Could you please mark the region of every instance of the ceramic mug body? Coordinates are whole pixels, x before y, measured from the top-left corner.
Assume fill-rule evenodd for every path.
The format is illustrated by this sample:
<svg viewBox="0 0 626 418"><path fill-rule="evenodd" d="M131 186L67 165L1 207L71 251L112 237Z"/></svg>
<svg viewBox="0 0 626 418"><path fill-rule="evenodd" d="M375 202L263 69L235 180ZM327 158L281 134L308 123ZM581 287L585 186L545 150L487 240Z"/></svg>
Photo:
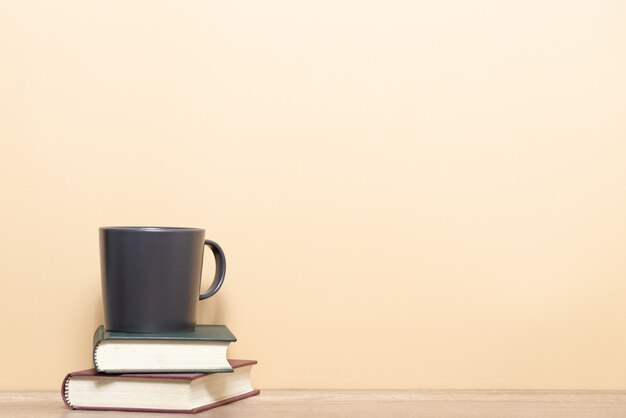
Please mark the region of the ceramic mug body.
<svg viewBox="0 0 626 418"><path fill-rule="evenodd" d="M106 330L132 332L166 332L191 331L195 328L196 307L199 299L205 299L216 293L223 283L225 270L225 260L223 252L217 243L205 239L205 230L197 228L148 227L101 227L100 232L100 247L102 291ZM210 288L205 294L200 294L200 285L205 244L210 247L216 259L216 275Z"/></svg>

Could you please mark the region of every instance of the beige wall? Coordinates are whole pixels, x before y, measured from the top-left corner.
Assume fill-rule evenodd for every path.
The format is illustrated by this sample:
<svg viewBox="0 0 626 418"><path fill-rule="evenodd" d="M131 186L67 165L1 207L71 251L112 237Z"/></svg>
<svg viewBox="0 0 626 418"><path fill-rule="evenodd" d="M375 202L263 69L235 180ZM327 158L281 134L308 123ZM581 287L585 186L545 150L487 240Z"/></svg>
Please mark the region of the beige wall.
<svg viewBox="0 0 626 418"><path fill-rule="evenodd" d="M621 1L483 1L363 2L354 0L321 2L85 1L0 2L0 183L2 200L0 254L0 388L56 389L65 371L90 367L91 333L101 321L97 227L104 225L150 224L204 227L225 249L229 265L226 284L219 296L200 305L199 321L227 323L240 339L232 348L232 356L260 359L254 382L261 388L626 388L626 3Z"/></svg>

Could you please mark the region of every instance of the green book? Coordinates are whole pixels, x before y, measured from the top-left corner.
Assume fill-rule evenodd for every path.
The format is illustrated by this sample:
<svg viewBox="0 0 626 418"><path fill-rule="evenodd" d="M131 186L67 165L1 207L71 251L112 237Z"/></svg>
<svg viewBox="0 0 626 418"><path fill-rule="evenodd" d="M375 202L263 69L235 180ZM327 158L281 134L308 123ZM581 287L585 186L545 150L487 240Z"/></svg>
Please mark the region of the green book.
<svg viewBox="0 0 626 418"><path fill-rule="evenodd" d="M225 325L197 325L194 331L188 332L164 333L131 333L108 331L101 325L96 329L93 340L93 354L94 366L98 372L109 373L183 373L196 372L205 373L232 372L233 370L227 359L227 351L230 343L237 339Z"/></svg>

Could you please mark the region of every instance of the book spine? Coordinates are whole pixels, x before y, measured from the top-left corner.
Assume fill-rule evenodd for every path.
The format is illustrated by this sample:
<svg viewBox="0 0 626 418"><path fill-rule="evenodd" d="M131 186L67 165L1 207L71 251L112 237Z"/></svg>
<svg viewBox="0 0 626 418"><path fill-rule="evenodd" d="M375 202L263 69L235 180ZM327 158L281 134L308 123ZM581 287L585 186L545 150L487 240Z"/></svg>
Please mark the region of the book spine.
<svg viewBox="0 0 626 418"><path fill-rule="evenodd" d="M98 364L97 354L98 348L100 344L105 338L105 332L104 328L101 324L96 330L93 337L93 354L92 352L93 362L94 366L97 372L101 371Z"/></svg>
<svg viewBox="0 0 626 418"><path fill-rule="evenodd" d="M101 325L95 330L93 338L93 343L94 349L97 344L99 344L104 338L105 340L105 331L103 325Z"/></svg>
<svg viewBox="0 0 626 418"><path fill-rule="evenodd" d="M75 409L71 404L69 400L69 382L71 378L71 373L67 374L63 380L61 389L61 393L63 401L66 407L70 409Z"/></svg>
<svg viewBox="0 0 626 418"><path fill-rule="evenodd" d="M97 350L98 352L99 342L95 347L94 345L93 356L93 361L94 367L96 370L96 372L102 372L98 363Z"/></svg>

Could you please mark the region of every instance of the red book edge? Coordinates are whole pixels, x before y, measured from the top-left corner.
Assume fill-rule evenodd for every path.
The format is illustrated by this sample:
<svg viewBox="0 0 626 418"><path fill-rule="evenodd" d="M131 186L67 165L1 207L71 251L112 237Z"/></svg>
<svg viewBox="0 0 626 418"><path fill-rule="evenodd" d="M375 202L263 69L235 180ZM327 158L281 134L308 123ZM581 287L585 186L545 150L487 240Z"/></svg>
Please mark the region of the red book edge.
<svg viewBox="0 0 626 418"><path fill-rule="evenodd" d="M61 387L61 393L64 404L67 408L75 410L97 410L120 411L162 412L165 413L196 413L210 409L260 394L260 390L256 390L192 409L188 410L157 409L141 408L114 408L92 407L76 407L69 404L67 399L68 397L66 392L67 382L72 376L104 376L111 377L112 374L98 373L94 368L68 373L63 380ZM171 379L177 379L191 381L198 378L213 373L174 373L168 374L164 373L154 374L121 374L116 376L132 378ZM248 360L228 359L233 369L250 365L258 364L256 360Z"/></svg>

